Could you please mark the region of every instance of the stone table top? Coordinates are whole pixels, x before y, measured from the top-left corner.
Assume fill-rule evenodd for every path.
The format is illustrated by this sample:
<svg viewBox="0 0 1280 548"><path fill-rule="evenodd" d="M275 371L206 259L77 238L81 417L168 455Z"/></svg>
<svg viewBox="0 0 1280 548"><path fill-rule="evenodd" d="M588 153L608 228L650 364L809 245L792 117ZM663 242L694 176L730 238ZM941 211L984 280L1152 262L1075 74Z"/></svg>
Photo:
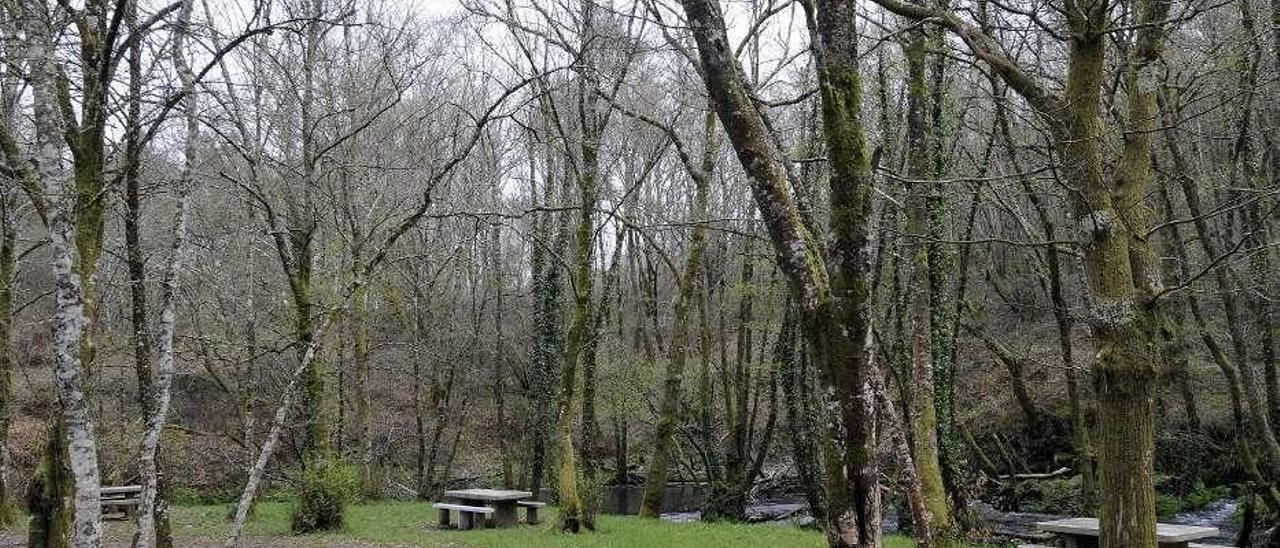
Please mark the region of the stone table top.
<svg viewBox="0 0 1280 548"><path fill-rule="evenodd" d="M443 493L444 497L467 500L494 501L515 501L532 498L533 494L531 492L512 490L480 489L465 489L461 490L450 490Z"/></svg>
<svg viewBox="0 0 1280 548"><path fill-rule="evenodd" d="M1157 541L1163 543L1181 543L1216 536L1219 532L1217 528L1211 527L1166 524L1157 524ZM1067 519L1036 523L1040 529L1048 532L1078 536L1099 536L1099 521L1095 518L1071 518Z"/></svg>

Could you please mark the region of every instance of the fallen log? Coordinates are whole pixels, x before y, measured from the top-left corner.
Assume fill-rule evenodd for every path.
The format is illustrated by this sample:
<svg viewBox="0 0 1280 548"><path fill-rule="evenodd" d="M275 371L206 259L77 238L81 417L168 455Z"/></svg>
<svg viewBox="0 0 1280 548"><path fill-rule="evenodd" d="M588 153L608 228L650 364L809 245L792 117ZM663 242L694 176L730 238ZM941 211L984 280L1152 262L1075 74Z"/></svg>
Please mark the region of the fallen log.
<svg viewBox="0 0 1280 548"><path fill-rule="evenodd" d="M1043 473L1024 473L998 476L1000 480L1036 480L1053 479L1069 475L1073 471L1068 467L1062 467L1054 471Z"/></svg>

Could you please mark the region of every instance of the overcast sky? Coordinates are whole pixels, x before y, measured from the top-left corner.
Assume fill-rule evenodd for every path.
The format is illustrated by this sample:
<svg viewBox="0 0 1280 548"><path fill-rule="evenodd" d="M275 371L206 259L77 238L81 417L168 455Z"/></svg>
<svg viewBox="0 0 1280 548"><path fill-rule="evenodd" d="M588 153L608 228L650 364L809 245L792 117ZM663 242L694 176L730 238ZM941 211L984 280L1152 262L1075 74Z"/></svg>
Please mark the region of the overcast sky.
<svg viewBox="0 0 1280 548"><path fill-rule="evenodd" d="M421 12L431 18L446 16L455 13L460 9L459 0L416 0Z"/></svg>

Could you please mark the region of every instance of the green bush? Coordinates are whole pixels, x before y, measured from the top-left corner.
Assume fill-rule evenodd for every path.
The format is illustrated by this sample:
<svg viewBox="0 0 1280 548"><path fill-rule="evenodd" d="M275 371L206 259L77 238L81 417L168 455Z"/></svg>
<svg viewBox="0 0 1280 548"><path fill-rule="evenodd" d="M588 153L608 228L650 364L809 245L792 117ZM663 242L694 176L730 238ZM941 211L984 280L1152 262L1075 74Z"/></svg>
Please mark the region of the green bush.
<svg viewBox="0 0 1280 548"><path fill-rule="evenodd" d="M298 501L292 515L292 530L296 533L304 533L340 529L344 524L345 508L357 491L359 482L356 470L336 456L327 456L313 460L299 479Z"/></svg>
<svg viewBox="0 0 1280 548"><path fill-rule="evenodd" d="M1071 478L1038 481L1037 488L1039 496L1038 511L1050 513L1068 513L1068 515L1083 515L1085 509L1080 502L1080 476L1071 476Z"/></svg>
<svg viewBox="0 0 1280 548"><path fill-rule="evenodd" d="M1199 487L1187 495L1183 504L1184 509L1190 511L1196 511L1204 509L1214 502L1231 497L1231 490L1229 486L1217 486L1215 487Z"/></svg>
<svg viewBox="0 0 1280 548"><path fill-rule="evenodd" d="M20 517L21 517L16 506L5 501L0 501L0 528L8 528L16 525Z"/></svg>
<svg viewBox="0 0 1280 548"><path fill-rule="evenodd" d="M1162 519L1171 517L1176 514L1182 511L1183 507L1183 503L1181 499L1175 497L1157 493L1156 498L1156 509L1157 517Z"/></svg>
<svg viewBox="0 0 1280 548"><path fill-rule="evenodd" d="M1184 497L1180 497L1157 493L1156 507L1158 517L1166 518L1182 512L1192 512L1202 510L1216 501L1231 497L1231 489L1227 486L1208 487L1198 486Z"/></svg>

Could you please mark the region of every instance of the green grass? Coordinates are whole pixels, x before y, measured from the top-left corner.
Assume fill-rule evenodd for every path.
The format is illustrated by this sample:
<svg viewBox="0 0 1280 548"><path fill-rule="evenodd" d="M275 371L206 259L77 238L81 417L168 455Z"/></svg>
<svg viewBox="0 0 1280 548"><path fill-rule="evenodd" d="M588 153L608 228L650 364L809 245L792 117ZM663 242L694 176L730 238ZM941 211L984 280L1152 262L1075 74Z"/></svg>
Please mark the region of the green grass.
<svg viewBox="0 0 1280 548"><path fill-rule="evenodd" d="M339 532L293 537L297 540L323 542L356 541L434 546L499 547L718 547L723 546L780 548L825 546L824 538L820 532L787 525L770 525L675 523L641 519L628 516L601 516L596 532L577 535L561 534L555 528L555 508L544 508L544 523L536 526L522 525L516 528L463 531L435 530L436 513L426 502L382 501L349 506L346 529ZM230 505L211 505L174 508L175 533L181 537L221 538L227 534ZM254 537L289 537L289 515L292 504L283 502L266 502L257 506L256 512L248 525L246 535ZM885 544L886 548L907 548L914 545L909 539L894 537Z"/></svg>
<svg viewBox="0 0 1280 548"><path fill-rule="evenodd" d="M819 548L826 546L821 532L789 525L709 523L675 523L624 516L600 516L596 532L574 535L559 533L555 527L555 507L545 507L541 513L543 523L536 526L522 524L515 528L462 531L435 529L436 513L426 502L382 501L348 506L347 526L342 531L296 536L289 531L292 503L277 500L258 503L243 535L255 546L342 546L347 543L364 548L377 543L445 548L546 548L575 547L610 548L651 547L674 548L712 547ZM172 515L177 544L220 545L230 530L231 503L174 507ZM108 536L113 539L128 539L132 533L132 522L111 521L108 527ZM25 519L20 518L12 527L0 530L0 536L19 540L25 533ZM888 537L884 548L911 548L915 543L906 537Z"/></svg>

